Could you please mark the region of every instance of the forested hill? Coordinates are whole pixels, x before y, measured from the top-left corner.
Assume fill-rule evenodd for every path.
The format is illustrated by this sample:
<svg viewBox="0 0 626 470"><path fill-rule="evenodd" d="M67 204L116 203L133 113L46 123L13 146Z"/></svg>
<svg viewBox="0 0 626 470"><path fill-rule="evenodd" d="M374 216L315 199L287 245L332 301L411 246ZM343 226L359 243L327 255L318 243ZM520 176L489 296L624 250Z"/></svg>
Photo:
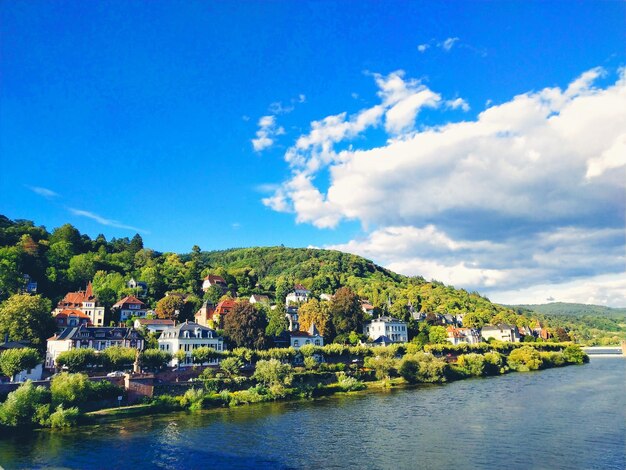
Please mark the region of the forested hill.
<svg viewBox="0 0 626 470"><path fill-rule="evenodd" d="M93 239L67 224L51 231L28 220L12 220L0 215L0 301L23 289L25 274L38 283L38 292L54 303L68 291L84 289L87 282L92 281L94 290L100 301L108 307L130 292L125 283L132 278L148 283L147 303L153 306L169 291L190 293L199 301L202 295L201 279L208 274L216 274L225 278L232 292L243 298L253 293L266 294L273 299L281 299L298 282L312 290L313 294L334 293L337 288L347 286L379 308L399 317L407 318L410 304L417 311L443 313L468 313L467 322L479 326L491 320L500 313L499 321L511 315L518 319L511 310L493 304L482 296L435 282L427 282L423 278L398 275L358 256L330 250L276 247L231 249L222 251L204 252L197 245L187 254L160 253L145 247L140 236L107 240L102 234Z"/></svg>
<svg viewBox="0 0 626 470"><path fill-rule="evenodd" d="M522 309L549 315L591 316L595 315L609 317L619 317L626 318L626 308L613 308L602 306L585 304L556 302L544 304L509 305L509 307L516 310Z"/></svg>

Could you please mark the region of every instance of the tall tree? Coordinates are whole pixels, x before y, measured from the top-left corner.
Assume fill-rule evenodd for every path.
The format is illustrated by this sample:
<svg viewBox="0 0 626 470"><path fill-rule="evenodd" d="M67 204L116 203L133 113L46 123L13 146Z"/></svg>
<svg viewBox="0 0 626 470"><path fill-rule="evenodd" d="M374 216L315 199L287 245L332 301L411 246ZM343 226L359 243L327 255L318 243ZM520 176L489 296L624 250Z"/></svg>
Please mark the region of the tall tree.
<svg viewBox="0 0 626 470"><path fill-rule="evenodd" d="M283 304L278 304L275 309L270 309L267 315L268 321L268 325L265 331L267 336L270 337L278 336L288 329L289 324L287 319L286 314L285 308Z"/></svg>
<svg viewBox="0 0 626 470"><path fill-rule="evenodd" d="M0 305L0 335L3 337L8 334L10 340L17 341L25 340L31 342L33 346L41 350L45 349L46 341L54 332L56 328L55 323L51 315L51 302L40 295L15 294Z"/></svg>
<svg viewBox="0 0 626 470"><path fill-rule="evenodd" d="M224 323L224 332L236 346L257 349L261 349L266 346L265 332L267 325L267 320L263 314L247 301L237 303L230 313L225 316Z"/></svg>
<svg viewBox="0 0 626 470"><path fill-rule="evenodd" d="M330 302L330 311L332 324L337 335L348 334L353 331L361 333L363 329L364 317L359 298L349 287L341 287L335 294Z"/></svg>
<svg viewBox="0 0 626 470"><path fill-rule="evenodd" d="M300 329L307 332L311 325L314 324L322 336L332 336L332 325L328 302L321 302L314 298L301 305L298 311Z"/></svg>
<svg viewBox="0 0 626 470"><path fill-rule="evenodd" d="M184 302L182 298L178 295L173 294L165 297L158 301L155 310L158 318L163 319L177 319L184 307Z"/></svg>

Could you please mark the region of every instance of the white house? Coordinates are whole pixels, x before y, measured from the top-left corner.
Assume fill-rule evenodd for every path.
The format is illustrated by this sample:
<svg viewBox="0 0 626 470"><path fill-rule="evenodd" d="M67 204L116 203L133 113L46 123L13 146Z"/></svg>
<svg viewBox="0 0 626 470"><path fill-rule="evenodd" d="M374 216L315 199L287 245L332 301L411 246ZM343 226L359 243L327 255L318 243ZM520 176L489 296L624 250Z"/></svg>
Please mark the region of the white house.
<svg viewBox="0 0 626 470"><path fill-rule="evenodd" d="M290 346L297 349L305 345L311 344L317 346L324 346L323 338L320 334L315 325L313 323L307 332L303 331L294 331L290 333Z"/></svg>
<svg viewBox="0 0 626 470"><path fill-rule="evenodd" d="M56 359L60 353L68 350L82 348L89 348L101 351L113 346L131 347L141 351L144 347L144 338L139 332L132 328L118 327L88 327L80 324L80 326L67 328L62 332L48 339L46 356L45 367L53 370L56 366Z"/></svg>
<svg viewBox="0 0 626 470"><path fill-rule="evenodd" d="M111 307L113 311L114 310L118 310L120 315L120 321L125 321L131 318L145 318L147 312L147 308L146 304L134 296L127 296L119 301Z"/></svg>
<svg viewBox="0 0 626 470"><path fill-rule="evenodd" d="M454 345L461 344L478 344L481 340L481 336L478 330L476 330L469 328L457 328L450 326L447 329L447 340Z"/></svg>
<svg viewBox="0 0 626 470"><path fill-rule="evenodd" d="M396 343L408 341L408 334L406 322L387 316L382 316L365 323L363 333L374 341L376 341L380 336L385 336L391 341Z"/></svg>
<svg viewBox="0 0 626 470"><path fill-rule="evenodd" d="M139 330L146 328L148 332L153 333L161 333L167 329L175 326L175 322L173 320L165 319L146 319L142 318L134 320L134 327Z"/></svg>
<svg viewBox="0 0 626 470"><path fill-rule="evenodd" d="M481 330L481 334L482 338L486 341L493 338L499 341L510 342L520 342L520 337L519 332L517 326L505 324L500 324L496 325L485 325Z"/></svg>
<svg viewBox="0 0 626 470"><path fill-rule="evenodd" d="M203 291L208 291L210 287L215 286L219 287L225 294L228 290L228 286L224 278L220 276L214 275L209 275L204 278L202 286Z"/></svg>
<svg viewBox="0 0 626 470"><path fill-rule="evenodd" d="M190 365L193 363L192 354L193 350L202 347L209 347L219 352L225 351L223 339L212 329L193 322L186 322L173 327L169 328L162 332L158 340L160 350L168 352L174 355L179 351L185 351L187 357L180 365L178 360L175 356L170 363L171 366L182 365ZM219 364L219 359L212 359L206 364Z"/></svg>
<svg viewBox="0 0 626 470"><path fill-rule="evenodd" d="M301 284L296 284L294 287L294 291L287 294L286 299L286 305L302 303L308 301L309 297L310 297L311 291L307 289Z"/></svg>
<svg viewBox="0 0 626 470"><path fill-rule="evenodd" d="M250 305L251 304L257 304L255 303L263 304L267 306L271 305L270 304L270 300L268 296L264 295L252 294L249 300Z"/></svg>
<svg viewBox="0 0 626 470"><path fill-rule="evenodd" d="M57 308L53 311L53 315L56 315L64 310L73 309L79 310L88 315L93 326L104 326L104 314L105 308L102 306L97 306L97 300L94 294L91 282L89 282L85 291L71 292L67 293L63 299L58 303Z"/></svg>
<svg viewBox="0 0 626 470"><path fill-rule="evenodd" d="M142 281L137 281L133 278L131 278L127 283L127 287L132 289L136 292L138 297L142 297L142 298L146 296L148 292L148 284Z"/></svg>

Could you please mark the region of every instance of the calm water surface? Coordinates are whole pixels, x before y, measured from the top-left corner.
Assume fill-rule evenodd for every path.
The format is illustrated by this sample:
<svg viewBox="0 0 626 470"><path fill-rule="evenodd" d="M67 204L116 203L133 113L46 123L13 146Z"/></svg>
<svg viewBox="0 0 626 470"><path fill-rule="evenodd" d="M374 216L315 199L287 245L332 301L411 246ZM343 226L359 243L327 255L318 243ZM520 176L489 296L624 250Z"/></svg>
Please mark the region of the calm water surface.
<svg viewBox="0 0 626 470"><path fill-rule="evenodd" d="M110 424L57 432L44 431L0 439L0 465L6 469L22 468L115 469L284 468L451 469L626 469L626 360L622 358L598 358L588 365L484 379L467 380L444 385L338 397L312 402L269 404L191 414L182 413L125 420Z"/></svg>

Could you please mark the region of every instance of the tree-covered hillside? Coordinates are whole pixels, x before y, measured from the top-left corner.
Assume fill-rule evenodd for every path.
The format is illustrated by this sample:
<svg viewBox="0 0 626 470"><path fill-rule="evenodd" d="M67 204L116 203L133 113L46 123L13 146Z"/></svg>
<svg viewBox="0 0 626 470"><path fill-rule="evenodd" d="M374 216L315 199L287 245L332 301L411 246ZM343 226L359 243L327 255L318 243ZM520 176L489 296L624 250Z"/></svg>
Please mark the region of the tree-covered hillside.
<svg viewBox="0 0 626 470"><path fill-rule="evenodd" d="M245 248L206 252L196 245L186 254L161 253L144 246L141 236L107 240L102 234L92 239L67 223L51 231L28 220L12 220L0 215L0 302L26 289L25 275L37 283L37 293L55 305L67 292L82 289L91 281L98 301L106 307L106 321L111 320L110 307L119 299L135 292L126 285L131 278L147 283L148 287L144 300L150 307L180 311L179 320L191 319L204 298L215 301L214 292L202 293L202 278L209 274L222 276L226 280L230 294L245 298L253 294L266 294L276 303L282 303L287 294L297 282L310 289L314 296L333 294L341 287L348 287L363 299L369 300L379 314L385 312L408 321L411 312L465 314L464 326L479 327L487 323L507 322L523 326L536 324L537 314L526 310L520 314L509 308L494 304L480 294L415 277L402 276L385 269L362 257L331 250L277 247ZM176 299L163 300L168 291L184 294L184 305L174 305Z"/></svg>
<svg viewBox="0 0 626 470"><path fill-rule="evenodd" d="M608 317L612 317L626 319L626 308L614 308L596 305L581 304L577 303L554 302L546 304L534 304L512 305L508 307L515 309L521 308L548 315L592 316L595 315Z"/></svg>

